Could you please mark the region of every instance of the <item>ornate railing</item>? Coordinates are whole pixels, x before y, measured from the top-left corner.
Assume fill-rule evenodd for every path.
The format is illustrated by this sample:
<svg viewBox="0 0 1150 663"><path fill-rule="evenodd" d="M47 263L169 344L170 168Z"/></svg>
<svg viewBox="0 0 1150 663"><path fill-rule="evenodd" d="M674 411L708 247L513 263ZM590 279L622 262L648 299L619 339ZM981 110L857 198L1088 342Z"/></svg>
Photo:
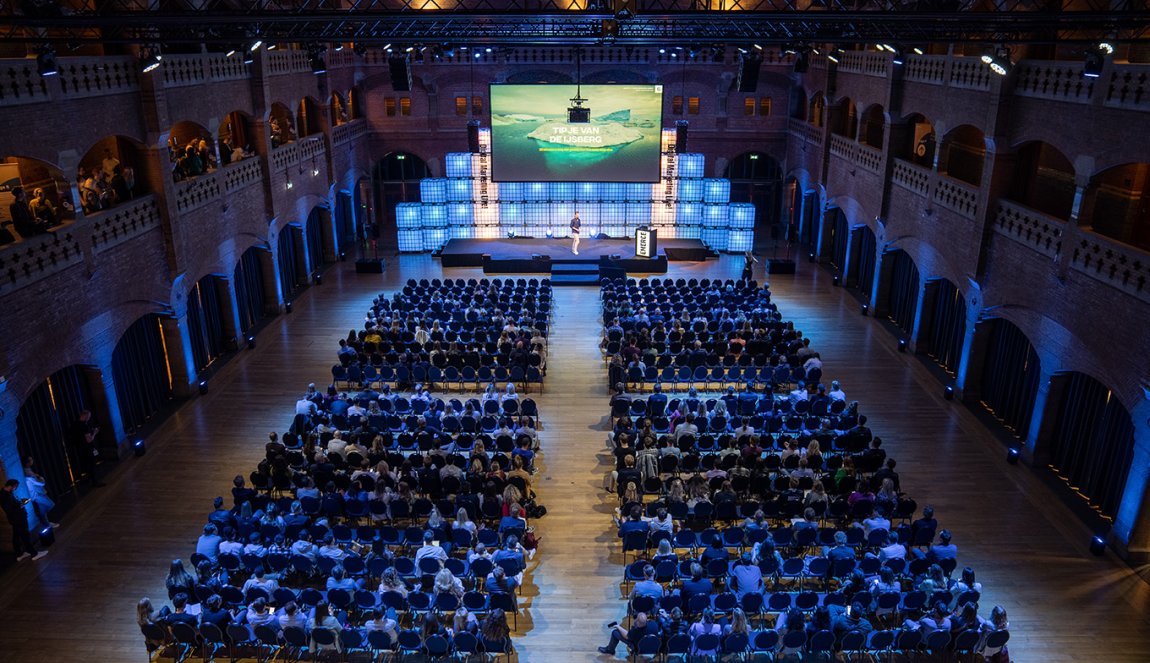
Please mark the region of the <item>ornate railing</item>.
<svg viewBox="0 0 1150 663"><path fill-rule="evenodd" d="M990 88L991 72L987 65L977 58L969 57L952 57L949 63L949 77L948 84L952 87L988 91Z"/></svg>
<svg viewBox="0 0 1150 663"><path fill-rule="evenodd" d="M33 237L3 248L0 252L0 293L8 292L83 262L83 255L76 225L72 224L62 228L51 234Z"/></svg>
<svg viewBox="0 0 1150 663"><path fill-rule="evenodd" d="M880 173L882 170L882 150L868 145L858 144L856 148L856 153L855 162L861 167L874 173Z"/></svg>
<svg viewBox="0 0 1150 663"><path fill-rule="evenodd" d="M889 73L889 68L891 61L890 53L881 52L848 51L842 54L838 66L838 71L857 73L880 77L887 77Z"/></svg>
<svg viewBox="0 0 1150 663"><path fill-rule="evenodd" d="M1150 66L1144 65L1112 65L1109 70L1103 102L1105 106L1145 110L1150 109Z"/></svg>
<svg viewBox="0 0 1150 663"><path fill-rule="evenodd" d="M1082 231L1071 253L1071 268L1115 287L1145 301L1150 301L1150 257L1147 253L1132 247L1088 231Z"/></svg>
<svg viewBox="0 0 1150 663"><path fill-rule="evenodd" d="M129 203L104 211L90 217L89 229L91 238L92 248L97 251L101 251L124 242L160 226L161 218L157 202L154 196L150 194Z"/></svg>
<svg viewBox="0 0 1150 663"><path fill-rule="evenodd" d="M929 195L932 170L926 168L901 159L895 158L892 176L892 183L924 196Z"/></svg>
<svg viewBox="0 0 1150 663"><path fill-rule="evenodd" d="M280 75L311 72L311 67L307 52L302 50L286 49L279 49L266 52L267 64L267 70L270 75Z"/></svg>
<svg viewBox="0 0 1150 663"><path fill-rule="evenodd" d="M1053 259L1061 250L1063 234L1068 222L1047 215L1012 201L999 199L997 203L997 210L992 223L995 231L1029 247Z"/></svg>
<svg viewBox="0 0 1150 663"><path fill-rule="evenodd" d="M225 191L229 193L236 191L260 180L262 176L260 158L249 158L238 162L234 162L226 166L222 170Z"/></svg>
<svg viewBox="0 0 1150 663"><path fill-rule="evenodd" d="M942 85L946 82L947 57L911 55L907 57L904 72L904 81L911 82Z"/></svg>
<svg viewBox="0 0 1150 663"><path fill-rule="evenodd" d="M270 155L273 170L277 171L282 170L290 165L298 163L300 159L300 149L297 141L277 147L272 150Z"/></svg>
<svg viewBox="0 0 1150 663"><path fill-rule="evenodd" d="M978 213L978 188L972 185L955 180L945 176L937 175L931 193L932 200L941 206L970 219L976 218Z"/></svg>
<svg viewBox="0 0 1150 663"><path fill-rule="evenodd" d="M230 57L220 54L176 55L165 57L161 69L166 87L179 87L231 80L241 80L250 77L249 66L244 64L242 55L238 53Z"/></svg>
<svg viewBox="0 0 1150 663"><path fill-rule="evenodd" d="M220 197L221 189L219 178L219 171L192 178L175 183L176 210L181 213L198 208Z"/></svg>
<svg viewBox="0 0 1150 663"><path fill-rule="evenodd" d="M342 145L362 137L368 134L371 129L365 119L355 119L341 125L334 127L332 131L332 141L333 145Z"/></svg>
<svg viewBox="0 0 1150 663"><path fill-rule="evenodd" d="M1021 61L1015 67L1015 78L1014 95L1079 103L1090 103L1094 89L1094 83L1081 75L1082 67L1081 63L1074 64L1063 62L1031 61Z"/></svg>
<svg viewBox="0 0 1150 663"><path fill-rule="evenodd" d="M35 59L0 60L0 106L8 106L50 101L48 81L37 73Z"/></svg>

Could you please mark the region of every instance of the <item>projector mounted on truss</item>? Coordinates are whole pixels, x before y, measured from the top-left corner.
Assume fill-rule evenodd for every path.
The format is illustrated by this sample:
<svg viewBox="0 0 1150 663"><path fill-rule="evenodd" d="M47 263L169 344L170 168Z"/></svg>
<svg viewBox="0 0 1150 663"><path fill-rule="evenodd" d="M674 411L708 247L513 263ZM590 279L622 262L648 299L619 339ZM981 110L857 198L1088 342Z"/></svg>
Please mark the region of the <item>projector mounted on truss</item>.
<svg viewBox="0 0 1150 663"><path fill-rule="evenodd" d="M581 97L581 59L582 53L581 49L576 49L577 75L577 89L576 96L570 99L572 105L567 108L567 121L569 124L590 122L590 108L582 106L588 100Z"/></svg>

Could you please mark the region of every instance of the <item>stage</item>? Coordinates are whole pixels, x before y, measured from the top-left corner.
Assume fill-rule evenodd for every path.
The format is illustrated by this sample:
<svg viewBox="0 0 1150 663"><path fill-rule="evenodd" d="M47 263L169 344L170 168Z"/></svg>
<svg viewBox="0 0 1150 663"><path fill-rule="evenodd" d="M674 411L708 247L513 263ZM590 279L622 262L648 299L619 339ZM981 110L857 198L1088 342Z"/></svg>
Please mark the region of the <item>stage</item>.
<svg viewBox="0 0 1150 663"><path fill-rule="evenodd" d="M607 276L613 269L626 273L665 273L667 260L690 261L703 261L715 255L698 239L659 239L658 256L652 259L636 257L634 247L634 241L629 239L603 239L583 238L580 243L578 256L572 254L570 238L506 238L502 239L450 239L438 254L444 267L467 266L483 266L485 273L540 273L595 274L597 279L601 269Z"/></svg>

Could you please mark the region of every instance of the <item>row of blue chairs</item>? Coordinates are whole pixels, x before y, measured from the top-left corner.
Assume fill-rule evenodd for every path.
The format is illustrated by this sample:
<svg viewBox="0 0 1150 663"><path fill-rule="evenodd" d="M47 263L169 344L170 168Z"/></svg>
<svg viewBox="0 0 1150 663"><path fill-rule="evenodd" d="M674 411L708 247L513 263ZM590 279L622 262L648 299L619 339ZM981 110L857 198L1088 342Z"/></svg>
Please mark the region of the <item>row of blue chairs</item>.
<svg viewBox="0 0 1150 663"><path fill-rule="evenodd" d="M1006 630L992 632L987 636L975 631L963 631L954 636L948 631L934 631L928 634L916 629L869 631L848 631L839 639L829 630L817 631L808 638L806 631L790 631L783 635L774 630L759 631L748 634L730 634L724 637L713 634L700 635L694 639L683 633L665 638L655 635L647 635L638 642L633 651L636 657L689 657L696 651L718 651L723 657L753 654L824 657L832 661L838 651L850 657L869 655L875 660L884 655L892 658L895 653L918 660L945 660L965 656L973 663L978 651L1000 650L1010 638Z"/></svg>
<svg viewBox="0 0 1150 663"><path fill-rule="evenodd" d="M516 366L496 365L495 358L503 355L482 357L487 363L477 369L466 367L459 369L448 367L444 369L429 365L419 364L411 366L404 364L375 366L343 365L333 365L331 371L333 381L338 387L341 382L347 388L387 384L400 385L418 383L426 384L429 388L455 386L461 391L468 387L478 390L493 382L501 384L511 382L520 386L525 391L533 384L538 384L542 391L543 375L540 366Z"/></svg>
<svg viewBox="0 0 1150 663"><path fill-rule="evenodd" d="M746 367L702 366L695 367L671 365L661 369L655 366L624 368L622 375L617 376L616 382L623 382L630 388L640 390L659 384L662 389L688 389L692 388L708 390L722 388L732 385L744 386L751 383L756 389L767 388L772 391L777 387L793 384L800 379L817 382L821 377L821 369L815 376L803 370L801 375L796 375L790 366L750 366Z"/></svg>

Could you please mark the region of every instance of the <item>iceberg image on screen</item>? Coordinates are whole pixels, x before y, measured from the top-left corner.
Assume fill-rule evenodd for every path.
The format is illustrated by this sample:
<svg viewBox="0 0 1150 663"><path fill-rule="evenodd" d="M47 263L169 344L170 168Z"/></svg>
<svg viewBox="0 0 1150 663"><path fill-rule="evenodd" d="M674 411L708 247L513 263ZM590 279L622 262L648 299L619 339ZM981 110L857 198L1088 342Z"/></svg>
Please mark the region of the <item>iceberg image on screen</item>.
<svg viewBox="0 0 1150 663"><path fill-rule="evenodd" d="M492 85L491 91L492 135L492 173L495 181L596 181L653 182L659 179L660 132L662 117L662 85Z"/></svg>

